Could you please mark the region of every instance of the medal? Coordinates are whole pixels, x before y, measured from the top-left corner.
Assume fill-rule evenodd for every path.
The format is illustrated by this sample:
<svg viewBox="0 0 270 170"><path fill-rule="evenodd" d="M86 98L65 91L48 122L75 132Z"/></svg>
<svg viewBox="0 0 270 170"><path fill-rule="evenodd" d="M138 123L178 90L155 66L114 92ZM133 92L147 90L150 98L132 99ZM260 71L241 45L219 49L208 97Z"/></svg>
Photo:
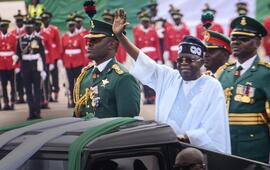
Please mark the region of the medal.
<svg viewBox="0 0 270 170"><path fill-rule="evenodd" d="M240 102L242 97L242 95L237 94L236 96L235 94L234 100Z"/></svg>
<svg viewBox="0 0 270 170"><path fill-rule="evenodd" d="M102 85L101 86L105 88L105 86L109 83L108 79L104 79L106 80L102 80Z"/></svg>
<svg viewBox="0 0 270 170"><path fill-rule="evenodd" d="M31 43L31 48L34 49L38 49L39 47L38 42L35 40L34 39Z"/></svg>
<svg viewBox="0 0 270 170"><path fill-rule="evenodd" d="M251 98L247 96L242 96L241 98L241 102L246 103L251 103Z"/></svg>

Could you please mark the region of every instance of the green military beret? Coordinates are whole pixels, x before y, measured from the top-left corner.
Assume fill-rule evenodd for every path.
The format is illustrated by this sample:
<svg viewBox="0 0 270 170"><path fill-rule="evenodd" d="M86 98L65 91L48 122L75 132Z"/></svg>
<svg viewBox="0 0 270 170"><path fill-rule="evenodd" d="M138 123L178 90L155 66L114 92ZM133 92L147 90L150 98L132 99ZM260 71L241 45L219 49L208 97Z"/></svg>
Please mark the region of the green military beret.
<svg viewBox="0 0 270 170"><path fill-rule="evenodd" d="M232 30L231 35L241 35L253 37L263 37L267 35L267 31L265 27L259 22L257 20L247 16L242 16L235 18L230 25Z"/></svg>

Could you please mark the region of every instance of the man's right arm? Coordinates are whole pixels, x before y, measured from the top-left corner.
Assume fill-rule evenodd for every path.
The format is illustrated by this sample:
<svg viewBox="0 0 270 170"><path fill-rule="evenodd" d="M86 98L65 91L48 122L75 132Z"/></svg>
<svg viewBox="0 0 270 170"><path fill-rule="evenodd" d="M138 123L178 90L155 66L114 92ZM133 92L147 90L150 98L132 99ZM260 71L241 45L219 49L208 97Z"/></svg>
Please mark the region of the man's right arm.
<svg viewBox="0 0 270 170"><path fill-rule="evenodd" d="M113 25L113 31L119 41L122 45L126 52L136 61L139 54L139 49L123 34L125 27L128 23L126 23L126 15L124 10L122 9L118 9L115 13L115 17Z"/></svg>

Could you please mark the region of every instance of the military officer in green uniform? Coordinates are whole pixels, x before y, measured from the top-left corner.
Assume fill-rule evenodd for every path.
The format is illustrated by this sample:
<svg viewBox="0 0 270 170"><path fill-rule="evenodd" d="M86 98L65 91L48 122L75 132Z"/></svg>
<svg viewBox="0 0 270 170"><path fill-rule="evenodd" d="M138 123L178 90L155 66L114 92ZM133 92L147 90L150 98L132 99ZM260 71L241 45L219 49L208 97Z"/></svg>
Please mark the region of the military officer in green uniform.
<svg viewBox="0 0 270 170"><path fill-rule="evenodd" d="M206 43L207 50L206 54L204 58L204 65L207 70L207 71L204 73L213 77L216 77L216 72L218 75L219 69L217 68L219 68L223 65L228 62L229 57L231 53L230 39L224 35L220 33L213 31L209 30L205 32L204 39L205 45Z"/></svg>
<svg viewBox="0 0 270 170"><path fill-rule="evenodd" d="M268 163L269 159L270 144L269 127L269 113L267 113L266 102L270 102L270 65L260 60L259 56L257 54L257 50L260 45L261 38L267 35L267 31L264 26L254 19L246 16L240 16L233 20L231 24L232 31L231 34L231 40L232 54L237 58L237 62L224 65L221 73L219 79L224 89L229 115L230 130L232 150L232 154L251 159L263 162Z"/></svg>
<svg viewBox="0 0 270 170"><path fill-rule="evenodd" d="M97 20L92 20L93 28L85 37L87 41L88 58L96 62L94 64L90 64L83 69L76 82L74 90L75 114L78 117L89 115L93 115L100 118L111 117L129 117L138 116L140 109L140 89L137 81L125 68L125 67L116 61L115 56L119 43L112 31L112 25L108 23Z"/></svg>

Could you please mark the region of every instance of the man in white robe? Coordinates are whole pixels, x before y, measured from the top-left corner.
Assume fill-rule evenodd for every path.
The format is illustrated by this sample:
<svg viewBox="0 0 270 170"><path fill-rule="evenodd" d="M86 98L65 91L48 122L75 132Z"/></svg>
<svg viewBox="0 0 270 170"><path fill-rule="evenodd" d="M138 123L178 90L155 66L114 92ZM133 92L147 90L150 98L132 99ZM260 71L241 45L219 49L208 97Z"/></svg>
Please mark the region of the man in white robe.
<svg viewBox="0 0 270 170"><path fill-rule="evenodd" d="M147 85L155 90L156 94L156 108L155 119L160 122L167 123L174 129L180 140L190 143L196 146L216 151L230 154L231 150L230 143L229 127L223 91L219 82L215 79L209 76L203 75L200 72L200 68L203 64L203 58L206 48L202 42L194 37L188 36L180 43L179 47L178 70L174 70L166 66L157 64L130 42L123 32L126 25L126 18L125 11L120 9L115 12L115 18L113 28L114 33L122 44L124 48L135 61L135 65L130 72L145 85Z"/></svg>

